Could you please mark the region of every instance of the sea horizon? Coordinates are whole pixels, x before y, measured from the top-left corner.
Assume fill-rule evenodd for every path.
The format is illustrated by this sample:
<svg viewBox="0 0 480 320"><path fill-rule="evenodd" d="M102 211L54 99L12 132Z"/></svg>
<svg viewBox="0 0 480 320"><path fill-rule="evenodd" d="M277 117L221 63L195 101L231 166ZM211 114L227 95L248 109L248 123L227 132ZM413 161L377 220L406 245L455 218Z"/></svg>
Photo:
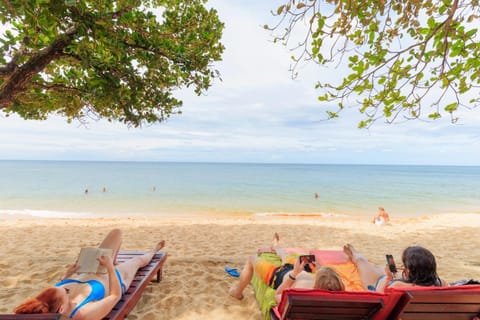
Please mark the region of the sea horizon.
<svg viewBox="0 0 480 320"><path fill-rule="evenodd" d="M354 215L370 217L376 214L378 207L383 207L394 217L403 217L452 213L480 213L480 166L432 165L329 164L295 163L130 161L68 160L0 160L0 170L2 177L0 184L0 217L21 216L73 218L78 217L106 217L179 216L217 214L235 215L240 214L263 215L289 214L334 216L343 215Z"/></svg>
<svg viewBox="0 0 480 320"><path fill-rule="evenodd" d="M340 163L331 163L327 162L323 163L317 162L271 162L249 161L189 161L157 160L119 160L121 159L113 160L103 159L93 160L57 159L0 159L0 162L72 162L95 163L102 163L106 162L113 163L168 163L191 164L235 164L246 165L250 164L255 165L255 164L264 165L334 165L339 166L343 165L362 166L402 166L409 167L407 166L430 167L480 167L480 164L436 164L406 163L408 164L398 163L353 163L348 162Z"/></svg>

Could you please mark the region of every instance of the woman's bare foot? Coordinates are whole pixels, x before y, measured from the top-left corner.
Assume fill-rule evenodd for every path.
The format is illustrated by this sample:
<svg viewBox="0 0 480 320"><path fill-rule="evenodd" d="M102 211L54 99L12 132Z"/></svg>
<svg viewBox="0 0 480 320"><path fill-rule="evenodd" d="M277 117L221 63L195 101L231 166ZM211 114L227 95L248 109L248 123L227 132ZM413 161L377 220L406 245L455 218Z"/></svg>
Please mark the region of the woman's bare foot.
<svg viewBox="0 0 480 320"><path fill-rule="evenodd" d="M353 263L353 253L351 249L353 247L349 244L347 244L343 246L343 250L346 255L348 256L349 260L351 260Z"/></svg>
<svg viewBox="0 0 480 320"><path fill-rule="evenodd" d="M235 286L233 286L229 289L228 294L231 296L239 300L242 300L244 297L242 293L238 294L237 289L237 287Z"/></svg>
<svg viewBox="0 0 480 320"><path fill-rule="evenodd" d="M153 250L156 252L161 250L165 245L165 240L161 240L161 241L157 243L157 244L154 248Z"/></svg>
<svg viewBox="0 0 480 320"><path fill-rule="evenodd" d="M361 256L359 252L350 244L347 244L343 246L343 250L344 252L353 263L357 263L356 262Z"/></svg>

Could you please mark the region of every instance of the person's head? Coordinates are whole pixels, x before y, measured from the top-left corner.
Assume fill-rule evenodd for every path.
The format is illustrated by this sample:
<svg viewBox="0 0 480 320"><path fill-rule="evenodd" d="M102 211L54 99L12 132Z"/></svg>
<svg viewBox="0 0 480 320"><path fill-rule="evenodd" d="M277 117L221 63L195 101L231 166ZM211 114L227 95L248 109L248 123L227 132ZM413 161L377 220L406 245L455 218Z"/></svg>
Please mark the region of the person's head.
<svg viewBox="0 0 480 320"><path fill-rule="evenodd" d="M432 253L427 249L420 246L413 246L405 249L402 255L402 261L404 266L403 277L407 282L419 285L428 286L436 284L439 280L436 270L436 260Z"/></svg>
<svg viewBox="0 0 480 320"><path fill-rule="evenodd" d="M52 287L44 290L38 295L25 301L14 309L14 314L24 314L47 313L63 313L68 305L69 299L67 293L65 289L61 287Z"/></svg>
<svg viewBox="0 0 480 320"><path fill-rule="evenodd" d="M315 275L314 289L324 289L332 291L344 291L345 289L344 285L342 281L336 271L329 267L321 266L317 271Z"/></svg>

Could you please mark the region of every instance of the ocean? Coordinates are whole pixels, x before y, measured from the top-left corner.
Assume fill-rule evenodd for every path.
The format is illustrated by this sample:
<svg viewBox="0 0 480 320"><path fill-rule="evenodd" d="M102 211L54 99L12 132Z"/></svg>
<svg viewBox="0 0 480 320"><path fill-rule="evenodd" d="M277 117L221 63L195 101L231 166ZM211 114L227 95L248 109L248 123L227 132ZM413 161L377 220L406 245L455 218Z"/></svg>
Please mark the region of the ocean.
<svg viewBox="0 0 480 320"><path fill-rule="evenodd" d="M381 205L393 217L403 217L458 212L480 213L480 167L446 166L357 165L200 163L138 162L23 161L0 161L0 218L10 215L24 215L41 217L126 217L203 215L208 213L268 215L277 214L309 214L374 216Z"/></svg>

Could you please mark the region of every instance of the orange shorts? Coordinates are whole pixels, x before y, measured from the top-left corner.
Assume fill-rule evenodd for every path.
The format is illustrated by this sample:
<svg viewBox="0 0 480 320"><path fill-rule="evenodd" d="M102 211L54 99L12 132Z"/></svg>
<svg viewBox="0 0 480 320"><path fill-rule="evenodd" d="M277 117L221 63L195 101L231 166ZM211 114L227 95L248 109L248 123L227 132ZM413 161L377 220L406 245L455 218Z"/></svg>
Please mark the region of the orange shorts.
<svg viewBox="0 0 480 320"><path fill-rule="evenodd" d="M270 281L274 272L277 268L279 265L266 260L260 257L255 261L254 266L254 271L257 276L268 285L270 284Z"/></svg>
<svg viewBox="0 0 480 320"><path fill-rule="evenodd" d="M261 256L255 261L254 266L254 271L257 276L261 279L269 286L274 272L281 265L274 263L273 263L265 259L264 258L263 260ZM284 262L286 264L288 263L293 265L298 254L291 254L286 257L286 258Z"/></svg>

